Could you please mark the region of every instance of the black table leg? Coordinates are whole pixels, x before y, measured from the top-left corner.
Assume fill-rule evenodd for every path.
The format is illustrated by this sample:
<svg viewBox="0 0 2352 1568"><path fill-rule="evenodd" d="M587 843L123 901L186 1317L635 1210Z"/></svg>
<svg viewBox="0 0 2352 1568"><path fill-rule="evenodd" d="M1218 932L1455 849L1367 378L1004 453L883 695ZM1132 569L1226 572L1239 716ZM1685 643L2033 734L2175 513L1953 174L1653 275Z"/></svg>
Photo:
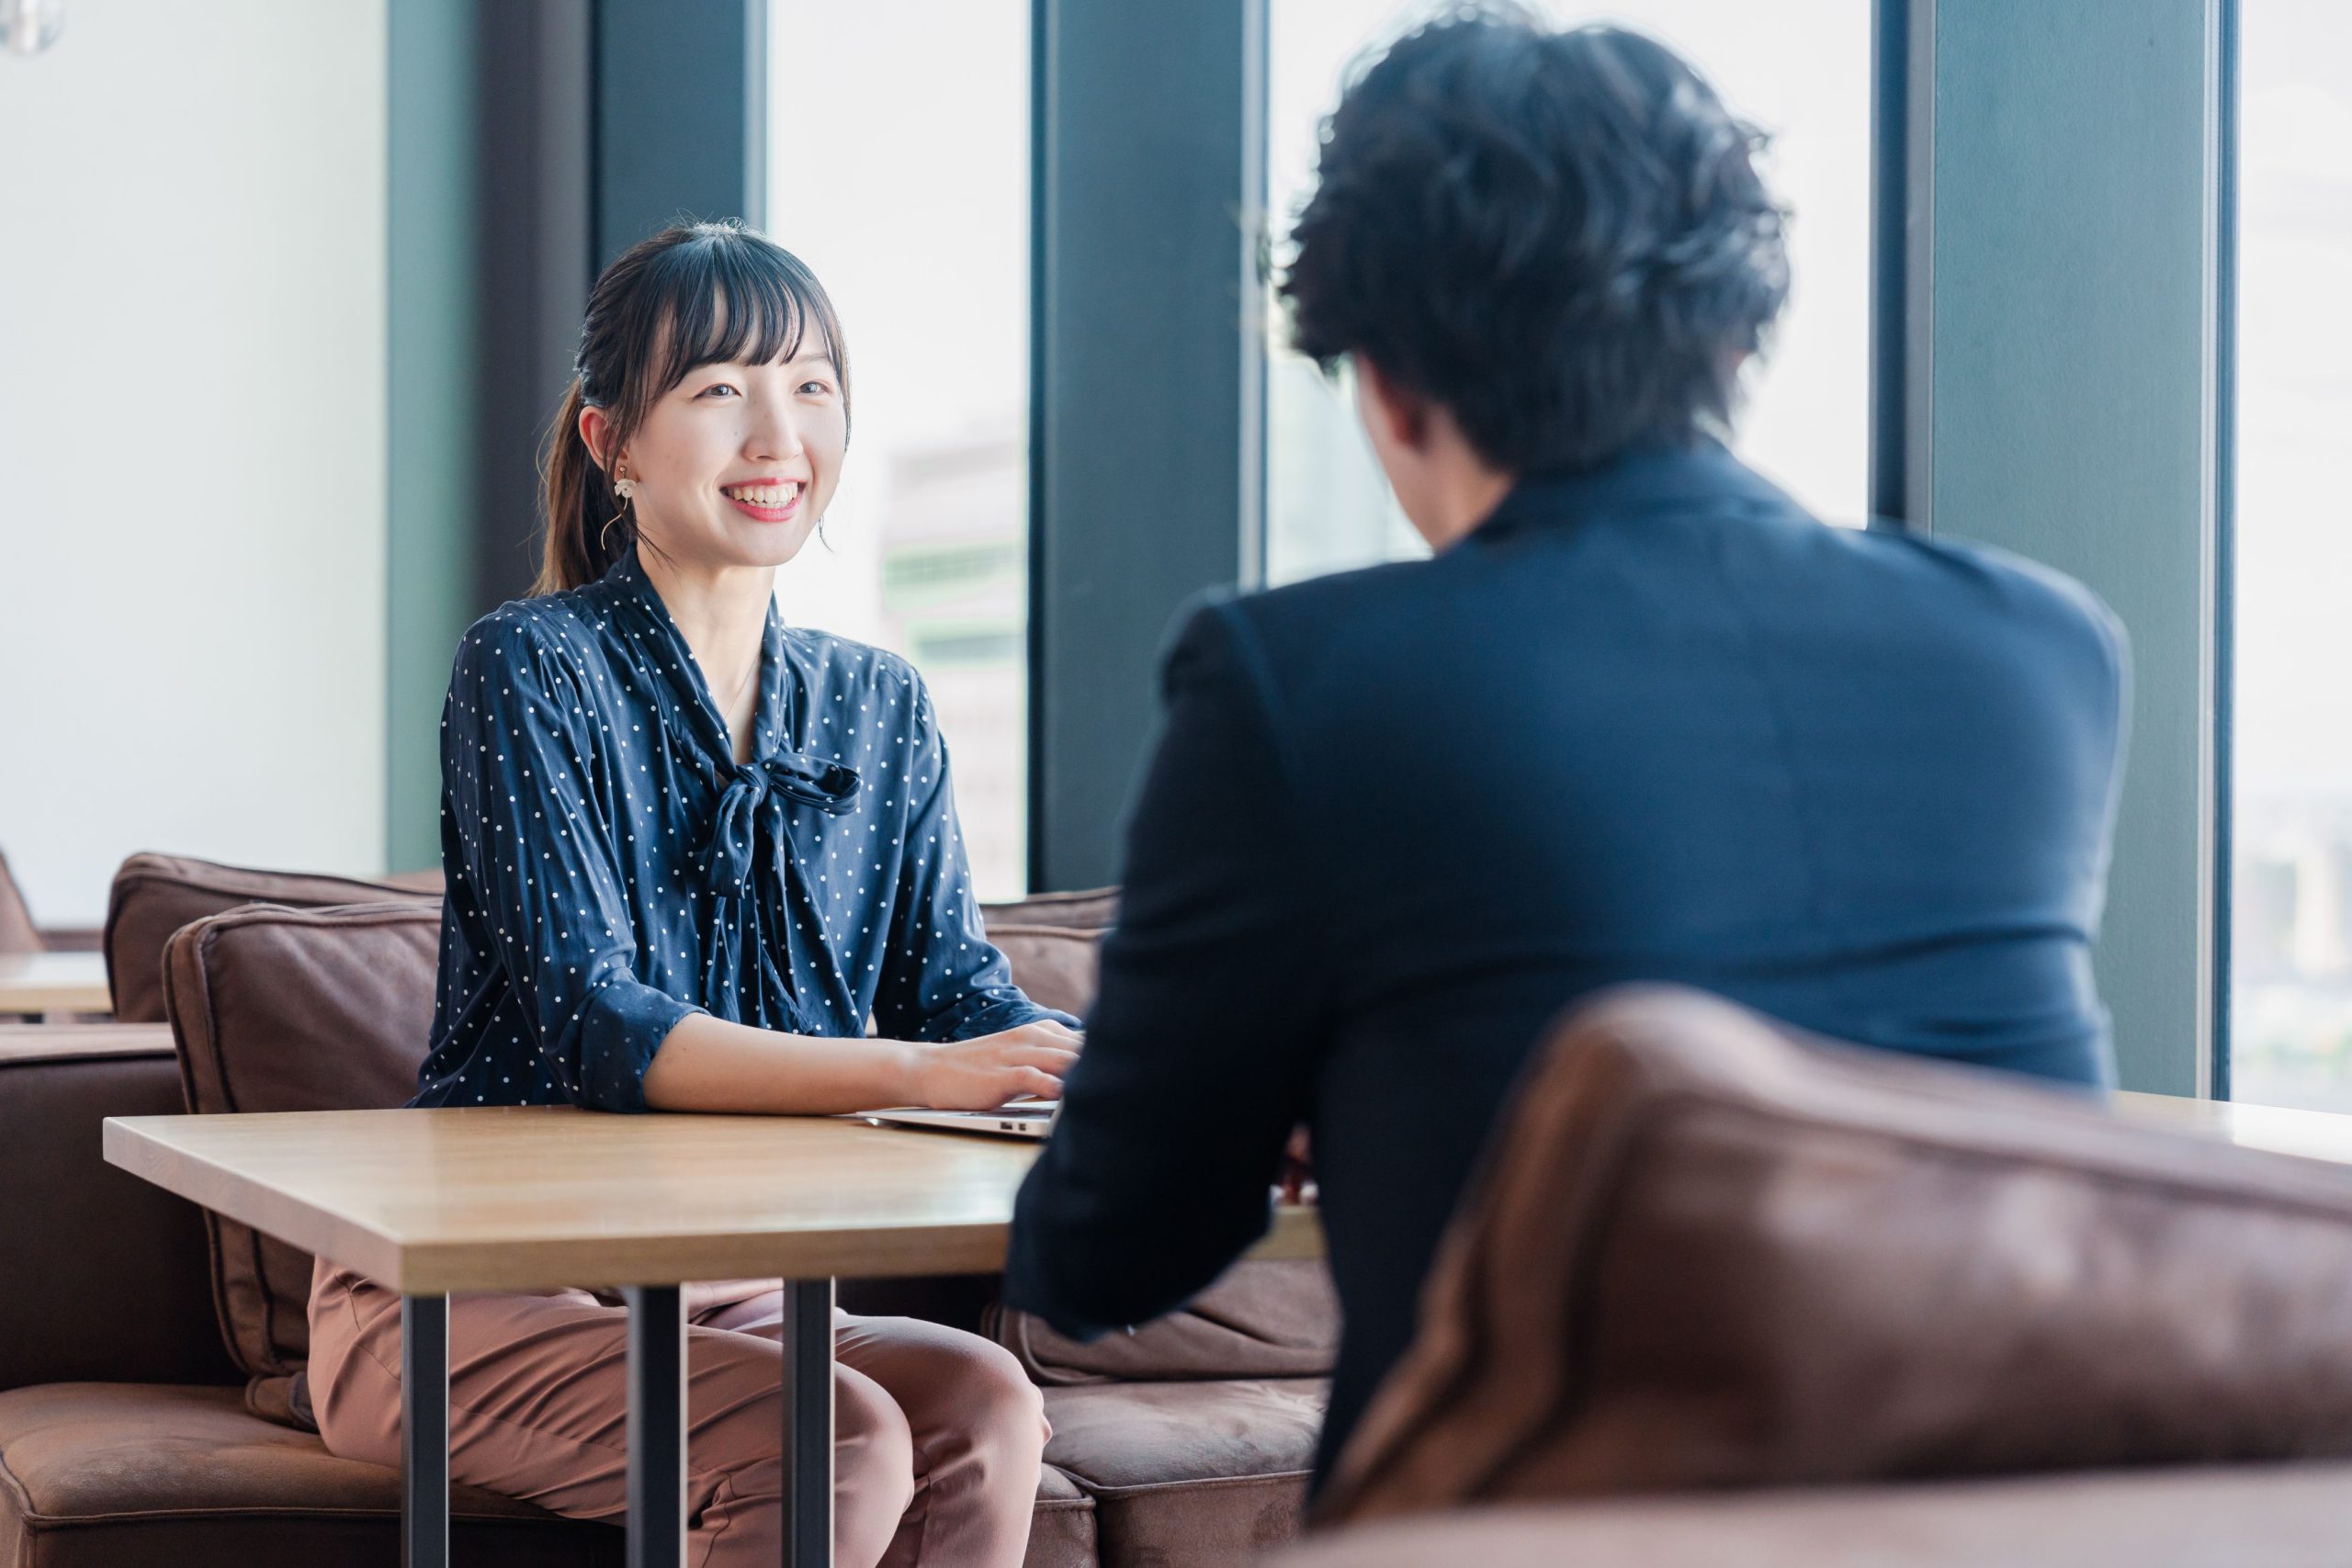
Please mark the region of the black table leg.
<svg viewBox="0 0 2352 1568"><path fill-rule="evenodd" d="M682 1568L684 1553L685 1506L684 1470L686 1412L684 1360L685 1325L681 1287L669 1285L624 1288L628 1314L628 1501L627 1568Z"/></svg>
<svg viewBox="0 0 2352 1568"><path fill-rule="evenodd" d="M448 1298L445 1295L402 1295L402 1561L405 1568L449 1568L449 1536Z"/></svg>
<svg viewBox="0 0 2352 1568"><path fill-rule="evenodd" d="M784 1561L786 1568L829 1568L832 1561L834 1420L834 1280L787 1280L784 1286L785 1418L784 1449L786 1502Z"/></svg>

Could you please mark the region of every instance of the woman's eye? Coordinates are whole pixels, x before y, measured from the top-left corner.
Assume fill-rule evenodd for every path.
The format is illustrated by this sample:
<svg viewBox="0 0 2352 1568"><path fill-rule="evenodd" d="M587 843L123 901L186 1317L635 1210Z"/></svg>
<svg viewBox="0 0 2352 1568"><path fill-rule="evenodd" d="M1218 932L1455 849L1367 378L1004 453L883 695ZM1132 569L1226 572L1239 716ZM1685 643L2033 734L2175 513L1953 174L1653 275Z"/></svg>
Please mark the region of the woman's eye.
<svg viewBox="0 0 2352 1568"><path fill-rule="evenodd" d="M799 391L804 394L813 393L817 395L823 395L831 392L831 389L829 384L820 380L811 380L801 385Z"/></svg>
<svg viewBox="0 0 2352 1568"><path fill-rule="evenodd" d="M718 383L703 389L697 396L707 398L724 394L728 396L740 395L732 386L725 383Z"/></svg>

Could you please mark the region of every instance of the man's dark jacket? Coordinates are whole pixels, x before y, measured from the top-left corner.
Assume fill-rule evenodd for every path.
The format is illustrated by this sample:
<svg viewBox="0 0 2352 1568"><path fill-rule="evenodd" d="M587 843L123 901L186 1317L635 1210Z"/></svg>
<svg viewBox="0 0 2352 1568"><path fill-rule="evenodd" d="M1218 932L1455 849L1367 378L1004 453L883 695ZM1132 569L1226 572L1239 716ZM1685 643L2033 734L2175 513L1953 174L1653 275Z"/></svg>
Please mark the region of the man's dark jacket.
<svg viewBox="0 0 2352 1568"><path fill-rule="evenodd" d="M2080 1083L2110 1077L2107 1021L2090 970L2120 765L2126 651L2113 617L2073 581L1989 549L1823 525L1717 446L1642 452L1591 474L1524 481L1467 538L1439 555L1206 604L1184 623L1163 670L1167 726L1130 820L1123 906L1057 1129L1020 1195L1007 1297L1079 1334L1148 1320L1200 1291L1261 1233L1286 1136L1306 1122L1345 1329L1319 1465L1327 1469L1379 1380L1412 1336L1418 1291L1441 1231L1521 1064L1550 1020L1593 989L1634 979L1687 983L1834 1038Z"/></svg>

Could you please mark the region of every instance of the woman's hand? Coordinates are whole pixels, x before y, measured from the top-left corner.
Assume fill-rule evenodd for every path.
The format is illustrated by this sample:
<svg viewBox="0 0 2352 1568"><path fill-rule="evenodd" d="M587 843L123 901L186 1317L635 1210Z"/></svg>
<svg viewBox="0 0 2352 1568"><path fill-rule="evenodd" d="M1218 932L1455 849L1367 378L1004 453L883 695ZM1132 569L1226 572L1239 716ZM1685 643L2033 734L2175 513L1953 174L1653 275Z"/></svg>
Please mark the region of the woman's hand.
<svg viewBox="0 0 2352 1568"><path fill-rule="evenodd" d="M994 1034L919 1048L912 1068L913 1102L938 1110L991 1111L1022 1095L1058 1100L1062 1079L1079 1054L1082 1037L1057 1022L1043 1021Z"/></svg>
<svg viewBox="0 0 2352 1568"><path fill-rule="evenodd" d="M1302 1125L1295 1128L1284 1151L1277 1180L1277 1190L1280 1201L1293 1205L1315 1205L1319 1196L1313 1171L1310 1139L1307 1128Z"/></svg>

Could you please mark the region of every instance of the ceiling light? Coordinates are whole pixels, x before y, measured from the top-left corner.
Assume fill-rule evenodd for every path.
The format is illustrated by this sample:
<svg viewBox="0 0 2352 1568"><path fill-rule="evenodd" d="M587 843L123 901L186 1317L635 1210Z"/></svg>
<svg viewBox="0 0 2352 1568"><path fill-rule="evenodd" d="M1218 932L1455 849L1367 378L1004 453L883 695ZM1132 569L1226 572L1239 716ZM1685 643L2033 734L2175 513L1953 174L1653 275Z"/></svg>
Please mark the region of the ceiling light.
<svg viewBox="0 0 2352 1568"><path fill-rule="evenodd" d="M28 58L44 51L56 41L62 25L62 0L0 0L0 52Z"/></svg>

